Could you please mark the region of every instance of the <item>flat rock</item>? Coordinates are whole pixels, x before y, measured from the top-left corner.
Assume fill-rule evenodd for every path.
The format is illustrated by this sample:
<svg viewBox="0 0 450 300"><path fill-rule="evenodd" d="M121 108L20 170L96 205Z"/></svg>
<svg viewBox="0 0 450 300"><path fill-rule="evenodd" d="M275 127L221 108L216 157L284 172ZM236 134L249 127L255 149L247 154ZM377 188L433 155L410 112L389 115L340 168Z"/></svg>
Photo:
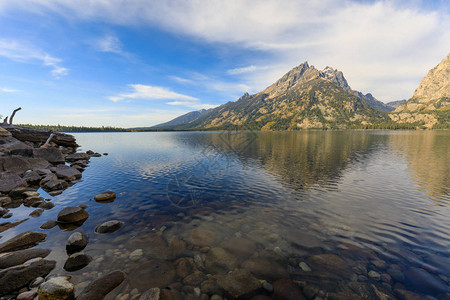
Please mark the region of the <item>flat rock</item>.
<svg viewBox="0 0 450 300"><path fill-rule="evenodd" d="M70 276L59 276L57 277L53 277L43 283L39 286L38 291L39 300L54 300L67 299L73 296L74 290L74 284L69 282Z"/></svg>
<svg viewBox="0 0 450 300"><path fill-rule="evenodd" d="M11 137L12 135L9 131L1 127L0 128L0 138Z"/></svg>
<svg viewBox="0 0 450 300"><path fill-rule="evenodd" d="M95 232L102 234L107 233L111 233L121 228L123 224L123 222L116 220L110 220L112 221L108 221L101 224L96 227Z"/></svg>
<svg viewBox="0 0 450 300"><path fill-rule="evenodd" d="M289 279L286 278L275 281L273 284L274 291L273 295L273 299L279 300L277 299L290 300L306 300L300 288L296 283Z"/></svg>
<svg viewBox="0 0 450 300"><path fill-rule="evenodd" d="M3 170L5 171L14 173L20 176L26 171L29 170L39 169L43 169L47 168L50 164L46 160L39 158L33 158L18 156L10 156L12 157L0 158L0 166L3 166Z"/></svg>
<svg viewBox="0 0 450 300"><path fill-rule="evenodd" d="M36 158L41 158L53 164L59 164L59 163L63 164L65 161L61 151L57 148L53 147L47 147L43 148L37 148L33 149L33 156Z"/></svg>
<svg viewBox="0 0 450 300"><path fill-rule="evenodd" d="M47 221L40 226L40 229L44 229L45 230L51 229L53 228L58 224L57 221L53 220L49 220Z"/></svg>
<svg viewBox="0 0 450 300"><path fill-rule="evenodd" d="M83 268L89 264L92 260L92 258L88 255L84 253L74 253L69 256L66 261L64 265L64 269L69 272L71 272L79 270Z"/></svg>
<svg viewBox="0 0 450 300"><path fill-rule="evenodd" d="M89 215L86 211L79 207L70 206L63 209L59 212L57 217L57 221L61 223L77 223L84 222L89 216Z"/></svg>
<svg viewBox="0 0 450 300"><path fill-rule="evenodd" d="M82 250L87 246L88 242L88 237L84 233L78 232L74 232L68 239L66 243L66 252L69 254L74 254L72 253L78 252Z"/></svg>
<svg viewBox="0 0 450 300"><path fill-rule="evenodd" d="M32 148L32 147L24 143L13 137L1 137L0 140L0 151L8 152L9 151L16 149L21 149Z"/></svg>
<svg viewBox="0 0 450 300"><path fill-rule="evenodd" d="M1 244L0 245L0 253L1 253L18 250L29 248L34 246L39 242L45 239L46 238L46 234L29 231L20 234L12 238Z"/></svg>
<svg viewBox="0 0 450 300"><path fill-rule="evenodd" d="M44 249L29 249L25 250L20 250L5 254L0 257L0 269L3 269L15 266L22 264L31 259L39 257L44 258L50 253L50 250Z"/></svg>
<svg viewBox="0 0 450 300"><path fill-rule="evenodd" d="M310 249L308 248L316 248L320 247L320 242L315 236L304 231L298 230L290 230L286 235L286 240L294 246L297 247Z"/></svg>
<svg viewBox="0 0 450 300"><path fill-rule="evenodd" d="M258 292L262 287L261 282L252 275L249 271L241 269L237 269L225 275L217 275L213 277L217 280L217 283L225 292L230 297L234 299L241 298L250 298Z"/></svg>
<svg viewBox="0 0 450 300"><path fill-rule="evenodd" d="M206 268L209 272L216 273L225 273L236 268L237 266L237 261L235 257L231 254L222 248L216 247L211 249L207 252L205 263Z"/></svg>
<svg viewBox="0 0 450 300"><path fill-rule="evenodd" d="M110 292L124 281L126 275L121 271L115 271L106 275L101 278L96 280L87 286L83 291L77 298L77 300L97 300L102 299Z"/></svg>
<svg viewBox="0 0 450 300"><path fill-rule="evenodd" d="M134 283L132 284L140 290L148 289L149 286L163 288L172 283L176 275L176 272L173 264L167 261L158 259L152 259L147 262L140 264L139 268L131 273L129 276L129 281Z"/></svg>
<svg viewBox="0 0 450 300"><path fill-rule="evenodd" d="M80 160L84 160L88 161L90 157L88 154L84 153L74 153L66 156L65 159L67 162L71 162Z"/></svg>
<svg viewBox="0 0 450 300"><path fill-rule="evenodd" d="M255 253L256 246L255 245L251 240L242 238L238 238L234 237L236 238L231 238L227 240L220 244L220 247L224 248L224 249L238 257L238 258L243 259L247 258Z"/></svg>
<svg viewBox="0 0 450 300"><path fill-rule="evenodd" d="M216 239L215 234L211 231L204 229L198 228L196 228L192 230L191 229L190 234L186 240L190 243L194 245L205 246L212 245L215 243Z"/></svg>
<svg viewBox="0 0 450 300"><path fill-rule="evenodd" d="M37 185L40 183L41 179L41 177L36 171L32 170L28 170L23 174L22 179L28 183L26 184L33 185Z"/></svg>
<svg viewBox="0 0 450 300"><path fill-rule="evenodd" d="M242 268L249 270L252 274L258 278L267 280L274 281L278 279L285 278L289 277L288 273L282 266L275 262L262 258L259 257L255 258L251 258L242 263Z"/></svg>
<svg viewBox="0 0 450 300"><path fill-rule="evenodd" d="M17 297L16 300L33 300L37 295L37 291L35 290L31 290L29 291L20 293Z"/></svg>
<svg viewBox="0 0 450 300"><path fill-rule="evenodd" d="M15 188L19 187L23 187L27 186L27 184L25 180L24 180L18 175L14 173L10 172L1 172L0 175L0 192L7 193L8 193Z"/></svg>
<svg viewBox="0 0 450 300"><path fill-rule="evenodd" d="M55 191L62 190L66 189L69 185L68 184L65 180L55 179L54 180L55 175L51 174L49 177L53 178L47 181L45 181L49 178L45 177L45 178L41 180L40 184L43 189L47 191Z"/></svg>
<svg viewBox="0 0 450 300"><path fill-rule="evenodd" d="M61 164L56 167L55 174L58 178L60 178L64 180L73 181L77 179L81 178L81 172L75 168L65 165Z"/></svg>
<svg viewBox="0 0 450 300"><path fill-rule="evenodd" d="M96 195L94 198L95 201L102 202L113 202L116 197L116 196L115 192L111 191L106 191Z"/></svg>
<svg viewBox="0 0 450 300"><path fill-rule="evenodd" d="M38 277L43 277L50 273L56 265L56 261L50 261L41 259L37 261L26 264L13 267L0 271L0 296L11 292L21 288L29 284L33 280Z"/></svg>
<svg viewBox="0 0 450 300"><path fill-rule="evenodd" d="M11 203L12 201L12 199L10 197L6 196L0 196L0 206L4 206Z"/></svg>
<svg viewBox="0 0 450 300"><path fill-rule="evenodd" d="M314 265L319 267L320 268L332 271L341 271L346 270L349 268L348 267L344 260L342 259L338 256L334 254L317 254L319 255L314 255L309 258L308 257L308 262L310 265Z"/></svg>

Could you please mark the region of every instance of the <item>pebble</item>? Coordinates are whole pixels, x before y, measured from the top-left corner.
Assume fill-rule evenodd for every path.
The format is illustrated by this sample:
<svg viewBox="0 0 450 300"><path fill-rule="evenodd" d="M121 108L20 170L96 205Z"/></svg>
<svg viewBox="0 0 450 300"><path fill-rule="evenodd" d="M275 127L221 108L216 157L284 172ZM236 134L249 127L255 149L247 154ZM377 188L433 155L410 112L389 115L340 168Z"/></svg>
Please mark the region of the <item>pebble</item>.
<svg viewBox="0 0 450 300"><path fill-rule="evenodd" d="M373 279L378 280L380 280L381 276L378 272L371 270L370 272L369 270L368 276Z"/></svg>
<svg viewBox="0 0 450 300"><path fill-rule="evenodd" d="M310 272L311 270L311 269L305 262L301 262L300 261L299 266L304 272Z"/></svg>
<svg viewBox="0 0 450 300"><path fill-rule="evenodd" d="M129 254L129 259L135 261L139 260L143 255L143 250L141 249L137 249L135 250Z"/></svg>

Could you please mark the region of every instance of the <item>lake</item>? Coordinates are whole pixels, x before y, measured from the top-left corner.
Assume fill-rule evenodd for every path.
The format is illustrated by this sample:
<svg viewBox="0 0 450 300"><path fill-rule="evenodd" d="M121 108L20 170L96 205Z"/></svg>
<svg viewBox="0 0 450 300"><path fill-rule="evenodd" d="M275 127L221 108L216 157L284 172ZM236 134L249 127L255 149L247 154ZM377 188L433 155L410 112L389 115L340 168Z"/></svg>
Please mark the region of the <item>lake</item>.
<svg viewBox="0 0 450 300"><path fill-rule="evenodd" d="M56 207L37 218L32 218L15 228L3 233L4 239L26 230L36 230L46 220L53 219L64 206L87 204L88 220L76 230L84 232L90 237L85 252L94 259L88 266L79 271L68 273L62 270L66 257L64 244L73 231L56 228L45 231L49 236L41 246L53 250L49 257L58 263L52 274L70 274L78 293L91 281L112 270L124 270L128 275L127 280L109 295L107 299L128 299L154 286L170 287L169 291L188 299L199 293L222 293L213 278L224 278L228 272L238 268L248 270L258 279L265 280L270 284L256 293L270 295L271 286L282 289L286 283L274 284L279 279L288 278L298 283L306 296L327 296L334 299L353 299L354 295L365 295L365 299L383 299L381 295L404 296L413 293L448 299L450 291L450 131L336 131L248 132L159 132L137 133L80 133L74 134L83 151L91 150L110 155L92 159L80 182L53 198ZM112 219L123 221L125 226L113 233L100 235L93 231L98 224ZM113 203L98 203L92 200L95 195L106 190L115 190L117 197ZM24 219L34 208L21 207L12 210L15 219Z"/></svg>

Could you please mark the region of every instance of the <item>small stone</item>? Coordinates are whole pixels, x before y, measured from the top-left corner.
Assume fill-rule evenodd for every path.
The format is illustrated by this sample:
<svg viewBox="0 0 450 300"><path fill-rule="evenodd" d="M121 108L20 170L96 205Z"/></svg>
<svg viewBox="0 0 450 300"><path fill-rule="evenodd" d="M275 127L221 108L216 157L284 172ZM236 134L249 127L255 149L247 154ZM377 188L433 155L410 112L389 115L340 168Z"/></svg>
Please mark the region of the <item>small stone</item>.
<svg viewBox="0 0 450 300"><path fill-rule="evenodd" d="M45 281L43 277L37 277L30 285L29 287L32 288L36 288Z"/></svg>
<svg viewBox="0 0 450 300"><path fill-rule="evenodd" d="M28 291L20 293L17 297L16 300L33 300L37 295L37 291L35 290L30 290L32 291Z"/></svg>
<svg viewBox="0 0 450 300"><path fill-rule="evenodd" d="M381 276L380 275L382 281L387 283L391 283L392 279L390 275L386 273L382 273Z"/></svg>
<svg viewBox="0 0 450 300"><path fill-rule="evenodd" d="M136 261L140 259L143 255L143 250L141 249L138 249L134 250L134 251L130 253L129 258L131 260Z"/></svg>
<svg viewBox="0 0 450 300"><path fill-rule="evenodd" d="M106 191L96 195L94 198L95 201L102 202L111 202L116 198L116 194L112 191Z"/></svg>
<svg viewBox="0 0 450 300"><path fill-rule="evenodd" d="M268 292L271 293L273 292L273 288L272 284L271 284L265 280L262 280L261 283L262 283L262 287Z"/></svg>
<svg viewBox="0 0 450 300"><path fill-rule="evenodd" d="M311 270L311 269L305 262L301 262L300 261L299 266L304 272L310 272Z"/></svg>
<svg viewBox="0 0 450 300"><path fill-rule="evenodd" d="M35 210L28 215L32 217L37 217L41 216L44 210L42 209L37 209Z"/></svg>
<svg viewBox="0 0 450 300"><path fill-rule="evenodd" d="M57 221L53 220L49 220L47 221L40 226L40 229L44 229L45 230L54 228L57 224Z"/></svg>
<svg viewBox="0 0 450 300"><path fill-rule="evenodd" d="M103 223L96 227L95 232L102 234L107 233L111 233L121 228L123 224L123 222L116 220L112 220Z"/></svg>
<svg viewBox="0 0 450 300"><path fill-rule="evenodd" d="M54 207L55 205L54 203L47 201L43 202L38 205L38 208L42 208L43 209L48 210Z"/></svg>
<svg viewBox="0 0 450 300"><path fill-rule="evenodd" d="M372 270L368 272L368 276L373 279L378 280L380 280L381 277L379 273L375 271Z"/></svg>
<svg viewBox="0 0 450 300"><path fill-rule="evenodd" d="M140 300L159 300L160 298L160 289L158 288L151 288L143 293L139 299Z"/></svg>
<svg viewBox="0 0 450 300"><path fill-rule="evenodd" d="M88 207L88 205L86 204L82 204L77 207L79 207L83 209L87 209Z"/></svg>
<svg viewBox="0 0 450 300"><path fill-rule="evenodd" d="M59 276L57 277L53 277L39 286L38 291L39 300L49 300L66 299L73 296L74 290L74 285L69 282L70 276Z"/></svg>
<svg viewBox="0 0 450 300"><path fill-rule="evenodd" d="M84 233L78 232L74 232L68 239L66 243L66 251L68 254L72 254L76 252L78 252L82 250L87 246L88 242L88 238Z"/></svg>
<svg viewBox="0 0 450 300"><path fill-rule="evenodd" d="M41 195L38 192L34 191L27 191L23 193L26 197L38 197Z"/></svg>

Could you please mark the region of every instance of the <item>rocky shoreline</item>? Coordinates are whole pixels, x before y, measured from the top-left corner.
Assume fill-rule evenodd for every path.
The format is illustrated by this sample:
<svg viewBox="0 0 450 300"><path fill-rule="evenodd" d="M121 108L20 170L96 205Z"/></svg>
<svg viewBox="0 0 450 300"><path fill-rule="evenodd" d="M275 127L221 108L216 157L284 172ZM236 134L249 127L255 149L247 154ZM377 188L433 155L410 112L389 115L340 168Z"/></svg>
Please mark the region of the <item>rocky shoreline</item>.
<svg viewBox="0 0 450 300"><path fill-rule="evenodd" d="M7 126L0 127L0 233L25 222L30 218L15 222L7 222L13 215L10 209L22 206L37 208L28 215L32 217L38 217L46 210L52 209L55 205L48 199L44 199L37 191L41 188L51 196L59 195L66 189L79 181L92 156L100 158L101 154L91 151L77 152L77 145L74 137L66 134L32 130L7 124ZM38 244L46 239L46 234L27 230L0 244L0 299L74 299L74 284L70 283L70 276L46 276L56 267L56 262L44 259L50 254L50 250L35 248ZM78 270L89 264L92 258L81 252L88 243L87 236L79 232L74 232L67 241L66 249L68 257L64 267L66 271ZM101 299L124 280L125 274L119 270L93 281L76 299ZM66 207L59 212L57 220L49 220L39 227L43 230L50 229L58 225L62 229L79 227L89 216L85 210L86 204L78 207ZM105 233L115 231L121 226L111 221L100 225L98 232ZM115 193L106 192L97 196L96 201L106 201L115 198Z"/></svg>

